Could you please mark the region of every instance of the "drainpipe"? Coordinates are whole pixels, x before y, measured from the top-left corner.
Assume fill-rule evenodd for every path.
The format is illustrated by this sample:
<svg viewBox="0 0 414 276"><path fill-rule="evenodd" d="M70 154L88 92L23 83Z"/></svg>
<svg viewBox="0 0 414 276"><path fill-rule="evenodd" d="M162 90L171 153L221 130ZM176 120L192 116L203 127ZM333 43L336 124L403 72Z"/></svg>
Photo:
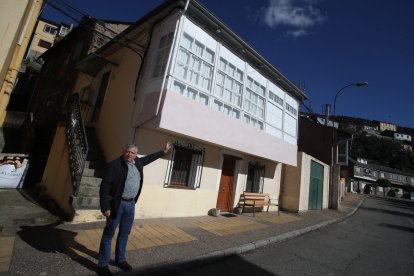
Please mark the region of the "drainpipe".
<svg viewBox="0 0 414 276"><path fill-rule="evenodd" d="M9 100L11 92L12 93L14 86L24 55L29 43L35 24L36 26L37 19L40 13L41 8L43 4L43 0L33 0L31 5L30 10L27 15L25 24L22 30L21 35L17 44L16 44L10 65L8 68L7 73L1 88L0 95L0 128L2 127L6 116L6 110Z"/></svg>

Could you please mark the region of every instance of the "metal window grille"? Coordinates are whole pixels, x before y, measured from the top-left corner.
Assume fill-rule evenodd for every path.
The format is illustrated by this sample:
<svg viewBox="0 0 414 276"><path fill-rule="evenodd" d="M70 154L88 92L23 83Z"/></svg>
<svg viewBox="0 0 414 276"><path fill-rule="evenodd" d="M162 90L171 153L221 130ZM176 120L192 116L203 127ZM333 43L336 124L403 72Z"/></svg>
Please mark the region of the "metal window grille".
<svg viewBox="0 0 414 276"><path fill-rule="evenodd" d="M265 166L261 166L257 164L253 163L249 163L247 180L246 187L245 191L250 192L258 193L262 193L263 191L263 187L265 170Z"/></svg>
<svg viewBox="0 0 414 276"><path fill-rule="evenodd" d="M169 187L199 188L200 186L202 171L204 160L204 156L205 150L198 146L193 144L176 141L174 145L172 153L171 158L168 165L166 178L164 186Z"/></svg>

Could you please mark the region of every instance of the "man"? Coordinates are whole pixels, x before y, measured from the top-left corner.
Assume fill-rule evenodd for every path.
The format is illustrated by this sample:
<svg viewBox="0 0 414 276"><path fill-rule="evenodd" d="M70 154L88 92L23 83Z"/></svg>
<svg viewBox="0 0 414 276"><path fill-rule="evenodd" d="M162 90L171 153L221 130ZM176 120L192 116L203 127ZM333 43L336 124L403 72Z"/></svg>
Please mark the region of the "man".
<svg viewBox="0 0 414 276"><path fill-rule="evenodd" d="M124 271L131 271L132 267L127 263L125 254L128 237L134 221L135 211L135 204L138 199L142 189L143 179L143 167L148 164L167 154L170 150L172 146L170 142L167 142L163 150L151 154L141 158L137 158L138 149L136 145L132 144L128 144L123 148L122 156L112 161L107 165L100 189L100 204L102 213L106 218L106 225L104 229L100 244L98 266L98 275L111 275L108 265L110 260L111 246L111 241L119 224L119 230L116 242L115 253L115 264Z"/></svg>

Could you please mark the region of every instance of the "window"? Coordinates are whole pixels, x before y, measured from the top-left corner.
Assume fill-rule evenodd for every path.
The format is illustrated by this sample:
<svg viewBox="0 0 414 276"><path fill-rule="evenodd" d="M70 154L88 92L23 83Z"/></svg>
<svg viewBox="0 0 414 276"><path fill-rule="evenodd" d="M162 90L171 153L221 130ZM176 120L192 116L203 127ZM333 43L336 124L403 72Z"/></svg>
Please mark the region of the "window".
<svg viewBox="0 0 414 276"><path fill-rule="evenodd" d="M260 121L253 117L248 115L249 114L244 114L244 122L252 126L261 130L263 130L263 122Z"/></svg>
<svg viewBox="0 0 414 276"><path fill-rule="evenodd" d="M263 191L263 187L264 177L265 167L259 165L255 163L249 163L247 179L246 187L245 191L247 192L262 193Z"/></svg>
<svg viewBox="0 0 414 276"><path fill-rule="evenodd" d="M41 39L39 39L38 46L44 48L48 49L52 47L52 43Z"/></svg>
<svg viewBox="0 0 414 276"><path fill-rule="evenodd" d="M277 95L271 91L269 91L269 99L283 107L283 99L281 98Z"/></svg>
<svg viewBox="0 0 414 276"><path fill-rule="evenodd" d="M286 110L288 111L292 114L296 116L297 116L297 111L294 107L287 103L286 104Z"/></svg>
<svg viewBox="0 0 414 276"><path fill-rule="evenodd" d="M50 34L55 35L57 31L57 28L47 24L45 24L43 30L45 33L49 33Z"/></svg>
<svg viewBox="0 0 414 276"><path fill-rule="evenodd" d="M155 78L163 76L165 72L167 64L171 46L173 38L173 32L170 33L165 35L161 37L160 42L158 48L156 59L154 64L155 64L153 69L152 78Z"/></svg>
<svg viewBox="0 0 414 276"><path fill-rule="evenodd" d="M186 97L196 101L204 105L208 106L209 102L209 96L205 94L200 92L197 90L187 86L184 84L178 81L174 81L172 88L173 90L174 91Z"/></svg>
<svg viewBox="0 0 414 276"><path fill-rule="evenodd" d="M170 161L169 161L165 187L192 188L200 188L200 183L201 177L204 158L204 149L193 144L180 142L176 141L174 145Z"/></svg>
<svg viewBox="0 0 414 276"><path fill-rule="evenodd" d="M232 104L238 107L241 107L241 99L243 87L242 83L243 79L243 72L230 63L228 63L224 58L220 58L219 70L217 71L216 82L216 86L214 91L214 95L219 98L230 104Z"/></svg>
<svg viewBox="0 0 414 276"><path fill-rule="evenodd" d="M61 26L59 33L60 36L65 36L70 32L70 28L69 28L65 26Z"/></svg>
<svg viewBox="0 0 414 276"><path fill-rule="evenodd" d="M177 63L175 69L175 75L185 81L205 91L210 91L212 79L213 71L214 52L206 47L206 46L189 35L185 33L184 34L181 40L177 58Z"/></svg>
<svg viewBox="0 0 414 276"><path fill-rule="evenodd" d="M244 97L244 110L264 120L265 98L264 100L265 87L261 85L257 82L252 79L253 78L248 77L247 80L247 84L246 91Z"/></svg>

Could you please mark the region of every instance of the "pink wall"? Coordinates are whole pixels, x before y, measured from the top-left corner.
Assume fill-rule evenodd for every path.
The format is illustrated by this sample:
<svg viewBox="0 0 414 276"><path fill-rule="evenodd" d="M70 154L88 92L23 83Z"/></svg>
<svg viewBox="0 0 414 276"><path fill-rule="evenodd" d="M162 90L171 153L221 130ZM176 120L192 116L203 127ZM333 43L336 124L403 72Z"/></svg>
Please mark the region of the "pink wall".
<svg viewBox="0 0 414 276"><path fill-rule="evenodd" d="M152 121L153 126L183 135L196 139L205 141L227 148L289 165L296 166L297 158L297 147L282 140L250 126L239 120L231 118L226 115L187 98L172 91L165 92L165 98L161 107L157 122Z"/></svg>

